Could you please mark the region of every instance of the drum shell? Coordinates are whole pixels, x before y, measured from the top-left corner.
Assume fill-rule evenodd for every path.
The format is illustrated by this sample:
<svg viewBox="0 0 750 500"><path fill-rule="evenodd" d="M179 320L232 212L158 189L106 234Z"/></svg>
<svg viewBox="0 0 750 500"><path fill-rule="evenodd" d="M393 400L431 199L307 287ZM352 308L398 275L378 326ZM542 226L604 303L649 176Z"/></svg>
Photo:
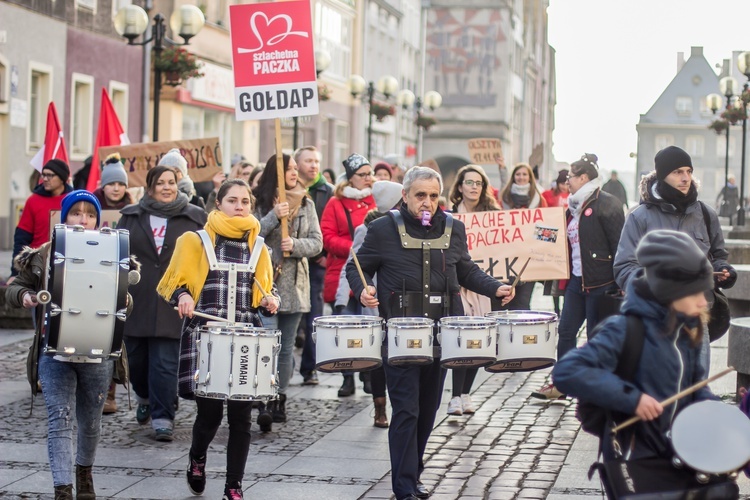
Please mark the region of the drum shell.
<svg viewBox="0 0 750 500"><path fill-rule="evenodd" d="M321 316L313 320L313 338L316 350L316 369L322 372L332 373L346 371L366 371L379 368L382 364L383 322L382 318L373 316L354 316L343 315L339 316Z"/></svg>
<svg viewBox="0 0 750 500"><path fill-rule="evenodd" d="M87 358L106 358L119 356L121 348L126 306L127 286L127 275L129 271L129 233L123 230L114 231L107 228L100 230L84 230L81 226L72 227L56 225L50 248L49 275L48 287L51 293L51 301L44 306L47 314L47 324L45 329L44 352L49 355L82 357L71 361L83 361Z"/></svg>
<svg viewBox="0 0 750 500"><path fill-rule="evenodd" d="M268 400L276 397L278 390L278 357L281 334L278 330L254 327L250 325L231 325L219 323L210 323L199 328L197 371L196 376L196 395L212 399L235 400Z"/></svg>
<svg viewBox="0 0 750 500"><path fill-rule="evenodd" d="M388 364L395 366L414 365L426 365L433 362L433 347L434 321L428 318L405 318L392 318L387 321L388 357Z"/></svg>
<svg viewBox="0 0 750 500"><path fill-rule="evenodd" d="M465 316L463 317L445 317L440 320L438 337L441 347L441 365L446 368L476 368L486 366L496 362L496 322L491 319L479 316Z"/></svg>
<svg viewBox="0 0 750 500"><path fill-rule="evenodd" d="M531 371L550 367L554 365L556 361L557 331L557 315L548 311L497 311L485 314L489 318L497 320L497 361L484 369L490 372L516 372Z"/></svg>

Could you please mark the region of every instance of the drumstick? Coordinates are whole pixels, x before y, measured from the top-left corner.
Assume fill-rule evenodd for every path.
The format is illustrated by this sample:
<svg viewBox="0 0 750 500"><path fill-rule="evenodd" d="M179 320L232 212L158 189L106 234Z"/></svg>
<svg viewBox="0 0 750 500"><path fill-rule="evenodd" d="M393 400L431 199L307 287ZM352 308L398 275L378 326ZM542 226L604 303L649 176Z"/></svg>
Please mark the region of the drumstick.
<svg viewBox="0 0 750 500"><path fill-rule="evenodd" d="M521 276L525 270L531 259L531 257L529 257L514 281L511 288L515 289L517 285L520 281Z"/></svg>
<svg viewBox="0 0 750 500"><path fill-rule="evenodd" d="M261 285L257 279L258 278L254 278L254 283L262 293L264 297L267 297L271 295L271 294L266 291Z"/></svg>
<svg viewBox="0 0 750 500"><path fill-rule="evenodd" d="M193 311L193 314L197 316L216 321L218 321L230 323L235 323L227 319L196 311ZM179 311L179 307L174 307L174 311L175 310Z"/></svg>
<svg viewBox="0 0 750 500"><path fill-rule="evenodd" d="M714 381L736 370L733 366L728 368L702 381L697 383L690 387L660 402L660 405L665 408L680 399L696 391ZM612 431L613 434L641 420L639 416L634 416L615 427Z"/></svg>
<svg viewBox="0 0 750 500"><path fill-rule="evenodd" d="M364 289L367 290L368 288L368 283L367 283L362 270L355 252L353 248L351 248L350 251L353 260L360 276Z"/></svg>

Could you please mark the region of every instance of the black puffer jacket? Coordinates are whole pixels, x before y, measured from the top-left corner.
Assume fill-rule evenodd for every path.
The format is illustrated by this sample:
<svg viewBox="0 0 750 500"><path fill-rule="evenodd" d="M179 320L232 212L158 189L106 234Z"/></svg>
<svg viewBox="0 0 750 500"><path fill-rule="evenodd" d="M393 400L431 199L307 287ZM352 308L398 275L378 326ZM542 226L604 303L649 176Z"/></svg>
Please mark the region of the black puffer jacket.
<svg viewBox="0 0 750 500"><path fill-rule="evenodd" d="M422 288L422 250L403 249L393 217L386 216L372 222L357 256L368 283L373 284L372 278L377 272L377 293L380 303L379 310L382 317L388 319L389 313L387 305L391 295L404 289L416 292ZM472 261L468 252L465 225L455 219L448 249L431 249L430 292L450 294L450 315L464 315L464 310L459 294L460 285L479 294L493 297L501 283L485 273ZM425 239L436 239L443 236L447 215L439 208L432 219L431 226L422 226L420 221L414 218L402 203L400 210L403 217L407 233L414 238ZM355 298L359 298L364 288L354 262L350 260L346 268L346 276Z"/></svg>
<svg viewBox="0 0 750 500"><path fill-rule="evenodd" d="M620 201L615 197L598 189L584 202L581 212L579 227L579 237L581 253L582 275L583 289L590 289L614 284L613 264L621 233L624 223L624 213ZM568 224L572 217L568 211Z"/></svg>

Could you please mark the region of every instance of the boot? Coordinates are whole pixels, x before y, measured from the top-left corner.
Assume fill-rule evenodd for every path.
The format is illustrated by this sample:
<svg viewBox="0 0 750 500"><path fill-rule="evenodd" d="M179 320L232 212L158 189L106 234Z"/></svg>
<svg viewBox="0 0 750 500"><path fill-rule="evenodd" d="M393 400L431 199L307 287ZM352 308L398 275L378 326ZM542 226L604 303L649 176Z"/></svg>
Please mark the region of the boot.
<svg viewBox="0 0 750 500"><path fill-rule="evenodd" d="M265 433L272 431L273 415L271 410L273 402L269 401L268 404L261 403L259 409L259 414L257 418L257 423L260 427L260 430Z"/></svg>
<svg viewBox="0 0 750 500"><path fill-rule="evenodd" d="M103 414L114 414L117 410L117 406L115 398L116 385L113 380L110 384L105 403L103 407Z"/></svg>
<svg viewBox="0 0 750 500"><path fill-rule="evenodd" d="M387 418L386 405L386 397L377 397L373 399L375 409L374 426L381 428L389 428L389 423Z"/></svg>
<svg viewBox="0 0 750 500"><path fill-rule="evenodd" d="M76 464L76 500L95 500L96 496L94 488L92 473L92 466L81 466Z"/></svg>
<svg viewBox="0 0 750 500"><path fill-rule="evenodd" d="M73 487L71 483L66 485L60 485L54 487L54 500L73 500Z"/></svg>
<svg viewBox="0 0 750 500"><path fill-rule="evenodd" d="M344 379L341 387L338 391L338 397L347 397L353 395L355 392L355 384L353 375L344 375Z"/></svg>
<svg viewBox="0 0 750 500"><path fill-rule="evenodd" d="M372 394L371 376L371 372L360 372L359 378L363 383L363 391L367 394Z"/></svg>
<svg viewBox="0 0 750 500"><path fill-rule="evenodd" d="M279 394L279 399L276 401L272 411L273 415L273 422L278 423L286 422L287 418L285 404L287 398L285 394Z"/></svg>

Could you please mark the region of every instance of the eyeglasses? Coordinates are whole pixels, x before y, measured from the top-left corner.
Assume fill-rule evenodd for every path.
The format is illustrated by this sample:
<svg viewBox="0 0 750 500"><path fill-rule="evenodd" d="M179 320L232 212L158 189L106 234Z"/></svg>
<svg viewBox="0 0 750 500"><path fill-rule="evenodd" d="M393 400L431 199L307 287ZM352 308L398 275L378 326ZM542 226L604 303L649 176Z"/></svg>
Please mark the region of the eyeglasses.
<svg viewBox="0 0 750 500"><path fill-rule="evenodd" d="M43 173L39 176L43 179L51 179L57 175L53 173Z"/></svg>
<svg viewBox="0 0 750 500"><path fill-rule="evenodd" d="M371 172L359 173L358 173L353 174L363 179L374 176L374 174L371 170Z"/></svg>
<svg viewBox="0 0 750 500"><path fill-rule="evenodd" d="M566 177L567 180L569 180L575 177L577 177L583 174L576 174L572 175L568 174Z"/></svg>
<svg viewBox="0 0 750 500"><path fill-rule="evenodd" d="M484 181L479 180L475 180L465 179L463 182L463 184L470 187L472 186L483 187L484 185Z"/></svg>

